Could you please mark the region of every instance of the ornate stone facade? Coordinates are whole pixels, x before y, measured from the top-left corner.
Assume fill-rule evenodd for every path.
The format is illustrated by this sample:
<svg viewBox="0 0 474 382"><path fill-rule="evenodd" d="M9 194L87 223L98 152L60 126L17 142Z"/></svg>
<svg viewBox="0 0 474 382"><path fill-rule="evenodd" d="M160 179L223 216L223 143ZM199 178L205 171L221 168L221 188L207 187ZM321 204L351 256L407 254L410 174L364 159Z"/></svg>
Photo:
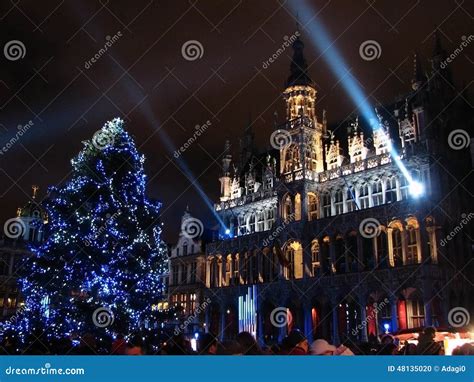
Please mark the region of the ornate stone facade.
<svg viewBox="0 0 474 382"><path fill-rule="evenodd" d="M357 116L350 125L348 136L336 138L337 131L329 132L325 115L318 121L316 106L316 89L307 72L302 41L298 38L295 43L290 76L283 94L287 112L285 124L278 126L270 139L276 149L259 155L253 145L253 133L247 128L243 142L240 161L234 162L227 142L221 179L221 197L215 208L224 226L218 240L206 245L206 295L212 302L206 312L206 327L223 338L232 338L239 331L255 326L257 339L268 343L279 340L292 328L299 327L310 339L324 337L335 343L342 341L365 341L386 331L392 332L429 325L446 326L449 309L455 306L472 307L467 300L473 288L460 272L462 261L472 268L472 251L467 228L446 246L439 244L463 213L468 213L471 200L463 185L453 194L446 179L453 175L460 181L472 168L468 153L451 150L446 139L450 130L467 125L459 103L450 103L448 94L453 86L446 83L447 74L440 69L443 51L433 52L431 73L426 77L416 61L412 89L400 100L391 105L375 108L376 121L363 129ZM286 321L283 325L274 324L275 313L284 310ZM255 317L244 317L250 309L241 302L254 304ZM453 158L464 161L454 167Z"/></svg>

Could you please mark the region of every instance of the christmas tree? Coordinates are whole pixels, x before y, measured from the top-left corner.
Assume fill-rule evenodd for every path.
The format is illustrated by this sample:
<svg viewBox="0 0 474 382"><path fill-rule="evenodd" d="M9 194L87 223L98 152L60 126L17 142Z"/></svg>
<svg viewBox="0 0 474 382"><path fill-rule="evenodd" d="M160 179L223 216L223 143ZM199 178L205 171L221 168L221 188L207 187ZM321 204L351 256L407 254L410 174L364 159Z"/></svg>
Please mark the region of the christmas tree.
<svg viewBox="0 0 474 382"><path fill-rule="evenodd" d="M139 154L133 140L123 127L123 121L117 118L106 123L90 141L83 142L85 147L72 162L72 176L64 186L51 188L45 204L49 219L47 240L33 251L34 255L29 260L28 272L19 280L26 306L14 324L21 335L44 330L48 337L60 337L86 333L108 333L115 332L130 333L141 328L153 317L151 307L162 297L163 287L159 278L167 269L166 247L160 238L161 226L158 221L161 204L147 199L145 192L144 156Z"/></svg>

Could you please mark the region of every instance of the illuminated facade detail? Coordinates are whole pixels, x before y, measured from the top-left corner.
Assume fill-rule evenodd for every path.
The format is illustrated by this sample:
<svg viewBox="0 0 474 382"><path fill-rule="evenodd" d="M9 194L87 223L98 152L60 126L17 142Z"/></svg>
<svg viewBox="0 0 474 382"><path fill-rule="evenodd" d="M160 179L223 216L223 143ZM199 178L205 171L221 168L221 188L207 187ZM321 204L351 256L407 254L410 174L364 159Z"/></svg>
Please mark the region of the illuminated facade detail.
<svg viewBox="0 0 474 382"><path fill-rule="evenodd" d="M282 339L292 326L303 330L308 338L325 338L337 344L345 340L367 341L369 336L424 325L446 325L448 306L468 306L467 296L459 292L464 281L450 267L451 259L472 254L466 238L452 243L451 247L439 244L454 222L442 211L432 207L438 204L446 211L465 211L468 198L451 195L444 173L433 161L432 154L443 155L450 150L445 139L435 138L440 128L434 103L427 103L430 86L421 86L429 79L416 73L417 88L389 107L378 107L376 121L352 120L347 137L328 133L325 111L319 121L315 110L316 90L307 72L302 50L303 44L299 41L294 43L294 54L283 98L286 104L286 121L274 131L286 131L291 138L279 149L263 154L253 147L253 135L247 127L240 149L240 161L224 166L224 172L232 166L231 183L234 197L222 199L214 208L225 224L217 239L206 246L208 296L219 305L209 309L207 327L224 338L231 338L243 329L240 319L254 308L243 308L251 299L243 296L241 291L251 289L259 299L255 299L256 335L260 342L272 343ZM271 313L277 308L284 309L292 319L291 325L276 327L270 323ZM363 235L360 226L368 218L378 222L373 236ZM372 323L361 330L353 331L371 313L375 318ZM443 288L447 278L454 278L459 288ZM422 194L414 192L413 181L423 186ZM235 316L227 314L227 310L239 312ZM434 73L429 81L437 81Z"/></svg>
<svg viewBox="0 0 474 382"><path fill-rule="evenodd" d="M17 209L16 218L18 222L17 226L19 229L18 233L19 237L9 237L5 235L0 241L0 278L4 280L0 286L0 318L14 315L16 311L25 305L19 293L17 282L18 274L24 260L32 255L29 246L41 243L44 239L44 227L48 220L46 212L37 199L39 187L33 185L31 200L24 206Z"/></svg>
<svg viewBox="0 0 474 382"><path fill-rule="evenodd" d="M257 319L256 321L257 313L256 309L257 305L257 290L256 286L248 287L246 295L239 296L238 303L238 324L239 332L246 331L250 333L255 337L257 332Z"/></svg>
<svg viewBox="0 0 474 382"><path fill-rule="evenodd" d="M193 334L195 330L200 330L201 324L204 320L204 314L196 314L197 308L203 304L204 300L203 293L203 289L206 285L206 278L209 274L206 270L206 259L203 249L204 244L201 237L193 238L181 231L179 235L178 242L170 248L168 283L167 281L168 300L169 306L176 309L177 315L177 319L183 321L187 321L186 330ZM181 227L186 226L182 223L193 218L189 210L187 208L181 219Z"/></svg>

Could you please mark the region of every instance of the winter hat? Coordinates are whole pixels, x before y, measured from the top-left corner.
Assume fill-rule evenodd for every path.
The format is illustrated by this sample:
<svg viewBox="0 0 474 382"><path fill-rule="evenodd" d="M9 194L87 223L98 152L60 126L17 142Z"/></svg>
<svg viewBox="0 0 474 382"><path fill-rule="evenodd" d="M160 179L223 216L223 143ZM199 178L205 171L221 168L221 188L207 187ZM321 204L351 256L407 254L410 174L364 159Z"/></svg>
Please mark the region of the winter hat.
<svg viewBox="0 0 474 382"><path fill-rule="evenodd" d="M335 352L337 348L333 345L329 344L326 340L320 339L318 339L312 343L310 351L312 355L323 355L327 352Z"/></svg>

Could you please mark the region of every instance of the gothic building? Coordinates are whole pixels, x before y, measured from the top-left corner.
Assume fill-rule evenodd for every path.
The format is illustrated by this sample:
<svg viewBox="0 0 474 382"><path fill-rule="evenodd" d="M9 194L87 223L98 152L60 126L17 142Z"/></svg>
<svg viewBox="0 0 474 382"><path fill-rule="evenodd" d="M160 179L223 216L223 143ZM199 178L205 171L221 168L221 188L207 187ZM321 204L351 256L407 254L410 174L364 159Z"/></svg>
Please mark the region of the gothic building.
<svg viewBox="0 0 474 382"><path fill-rule="evenodd" d="M24 260L31 255L28 245L32 243L41 243L44 239L44 225L47 221L47 216L44 210L36 199L38 188L37 186L32 186L33 192L31 200L23 207L17 209L17 216L5 222L4 229L4 235L0 242L0 318L12 316L19 309L23 306L18 285L18 279L20 268L22 268Z"/></svg>
<svg viewBox="0 0 474 382"><path fill-rule="evenodd" d="M467 127L472 118L470 108L456 97L449 69L441 66L446 55L437 36L429 72L425 74L415 54L412 85L405 96L390 105L378 105L374 111L375 121L363 121L363 117L353 117L349 124L329 131L325 113L316 109L317 90L308 72L300 37L293 44L293 57L283 97L286 107L286 121L277 127L269 139L275 149L261 153L254 147L252 128L248 127L241 142L240 158L233 160L230 142L225 143L226 151L222 161L221 196L214 209L223 223L219 239L206 246L204 295L212 301L206 309L206 328L224 338L231 338L243 330L251 331L261 342L279 341L291 328L301 328L309 339L326 338L335 343L343 341L367 341L371 336L429 325L447 326L450 308L460 306L473 310L469 304L472 285L464 276L472 267L472 250L467 226L443 246L442 240L469 213L470 197L466 183L457 185L472 169L469 151L451 148L447 137L452 130ZM348 126L348 135L340 134Z"/></svg>

